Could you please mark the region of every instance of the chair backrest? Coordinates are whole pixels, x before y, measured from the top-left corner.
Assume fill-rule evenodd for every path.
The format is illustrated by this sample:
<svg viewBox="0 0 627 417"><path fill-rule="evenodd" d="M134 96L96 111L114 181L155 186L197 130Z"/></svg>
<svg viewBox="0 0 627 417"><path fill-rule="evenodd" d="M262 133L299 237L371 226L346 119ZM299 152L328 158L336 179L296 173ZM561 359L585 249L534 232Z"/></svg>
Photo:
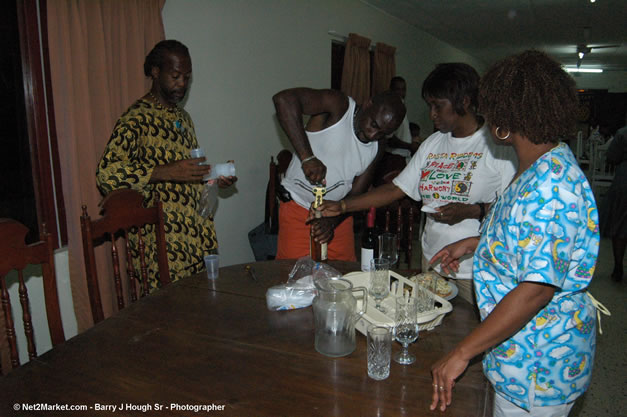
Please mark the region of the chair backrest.
<svg viewBox="0 0 627 417"><path fill-rule="evenodd" d="M607 154L608 146L599 144L601 143L594 142L591 147L591 157L590 173L589 175L592 189L598 199L601 195L601 190L604 188L609 188L613 181L615 173L615 167L612 165L607 163Z"/></svg>
<svg viewBox="0 0 627 417"><path fill-rule="evenodd" d="M397 234L397 241L399 257L399 263L403 260L402 255L405 254L405 262L407 265L407 269L412 269L413 242L414 230L414 224L420 212L419 208L415 202L409 198L407 197L382 208L384 212L384 217L385 221L383 229L387 232L391 232Z"/></svg>
<svg viewBox="0 0 627 417"><path fill-rule="evenodd" d="M576 136L575 155L577 160L580 164L583 160L584 149L583 138L583 133L580 129L580 131L578 131Z"/></svg>
<svg viewBox="0 0 627 417"><path fill-rule="evenodd" d="M407 197L381 208L384 214L384 231L397 234L397 241L399 257L399 264L401 261L403 253L407 264L407 269L411 269L412 264L414 225L416 219L420 212L418 206L413 200ZM400 173L400 170L394 170L385 174L382 179L384 184L389 183Z"/></svg>
<svg viewBox="0 0 627 417"><path fill-rule="evenodd" d="M292 153L289 151L284 149L277 154L277 163L272 156L269 167L269 178L266 193L266 199L264 223L265 223L267 233L276 234L278 233L278 218L279 190L282 188L280 184L288 168L292 158Z"/></svg>
<svg viewBox="0 0 627 417"><path fill-rule="evenodd" d="M2 218L0 222L0 294L3 310L11 363L13 368L20 366L13 315L11 311L11 302L6 282L6 275L13 270L17 270L19 299L22 309L22 320L27 343L29 360L37 357L28 293L23 274L23 269L30 264L41 264L43 279L43 288L48 326L53 346L63 343L65 339L60 312L54 264L53 244L51 235L46 232L44 223L41 241L30 245L25 245L25 238L28 232L28 228L15 220Z"/></svg>
<svg viewBox="0 0 627 417"><path fill-rule="evenodd" d="M159 272L159 281L162 286L169 284L170 279L165 236L165 221L162 204L159 200L154 207L147 208L143 207L143 195L134 190L124 189L111 192L100 202L102 218L92 221L89 216L86 205L82 206L81 224L87 283L94 324L104 319L104 314L101 300L94 248L107 241L111 241L111 256L118 309L123 309L127 301L133 302L137 300L138 285L140 296L144 296L149 293L148 276L148 270L145 247L145 238L142 234L142 226L149 224L155 225L156 254ZM116 245L118 238L124 239L124 252L126 259L126 275L128 279L128 296L125 296L120 270L120 254ZM129 240L129 235L135 235L137 239L136 251L139 255L139 275L132 260L131 244Z"/></svg>

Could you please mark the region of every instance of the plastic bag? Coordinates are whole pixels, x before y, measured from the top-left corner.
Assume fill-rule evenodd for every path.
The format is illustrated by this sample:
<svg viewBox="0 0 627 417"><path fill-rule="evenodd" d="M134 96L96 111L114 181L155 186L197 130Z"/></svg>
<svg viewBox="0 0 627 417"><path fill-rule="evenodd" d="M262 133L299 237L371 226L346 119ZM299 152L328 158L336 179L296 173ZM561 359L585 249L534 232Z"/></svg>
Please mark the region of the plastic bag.
<svg viewBox="0 0 627 417"><path fill-rule="evenodd" d="M217 180L209 180L204 186L201 195L197 211L203 218L214 217L217 208L218 202L218 185Z"/></svg>
<svg viewBox="0 0 627 417"><path fill-rule="evenodd" d="M314 261L308 256L298 259L298 260L290 273L286 284L277 285L269 288L266 293L267 308L272 311L297 309L307 307L311 305L317 293L313 280L326 277L340 277L341 273L325 263L319 263Z"/></svg>

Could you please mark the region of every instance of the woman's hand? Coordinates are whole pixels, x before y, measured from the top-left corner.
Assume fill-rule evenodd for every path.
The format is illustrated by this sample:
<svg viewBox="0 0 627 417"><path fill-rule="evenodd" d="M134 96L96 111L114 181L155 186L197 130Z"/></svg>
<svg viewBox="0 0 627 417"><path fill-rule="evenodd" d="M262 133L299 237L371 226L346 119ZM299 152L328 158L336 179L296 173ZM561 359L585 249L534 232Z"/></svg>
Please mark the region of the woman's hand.
<svg viewBox="0 0 627 417"><path fill-rule="evenodd" d="M444 223L450 225L456 224L466 219L478 219L481 210L477 204L449 203L436 209L437 213L432 213L431 216L435 221Z"/></svg>
<svg viewBox="0 0 627 417"><path fill-rule="evenodd" d="M308 224L315 218L316 212L318 212L324 217L332 217L339 216L342 212L341 206L340 202L328 200L323 200L322 204L317 208L313 208L313 202L310 207L309 214L305 222Z"/></svg>
<svg viewBox="0 0 627 417"><path fill-rule="evenodd" d="M429 264L435 264L439 259L441 268L446 274L450 274L459 270L459 259L463 256L474 252L479 242L479 237L470 237L453 243L446 246L434 255L429 262Z"/></svg>
<svg viewBox="0 0 627 417"><path fill-rule="evenodd" d="M430 410L435 410L439 402L441 411L445 411L446 407L450 405L452 401L452 390L455 385L455 381L465 370L469 364L469 360L464 359L459 351L453 350L434 364L431 369L433 384L432 402L430 406Z"/></svg>

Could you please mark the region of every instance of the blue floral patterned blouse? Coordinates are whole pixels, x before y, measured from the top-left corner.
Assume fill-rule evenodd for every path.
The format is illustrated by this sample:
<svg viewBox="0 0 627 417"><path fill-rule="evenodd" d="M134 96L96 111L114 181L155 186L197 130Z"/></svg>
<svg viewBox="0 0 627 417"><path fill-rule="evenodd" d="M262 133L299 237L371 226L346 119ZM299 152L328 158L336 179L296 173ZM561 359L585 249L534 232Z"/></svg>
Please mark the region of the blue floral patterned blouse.
<svg viewBox="0 0 627 417"><path fill-rule="evenodd" d="M522 281L550 284L557 289L551 301L517 333L486 353L483 363L485 373L497 392L514 403L526 409L532 406L548 406L572 402L585 391L590 381L595 348L595 309L586 292L595 268L599 247L598 213L592 189L567 145L561 143L541 157L506 189L493 206L482 226L482 234L474 258L474 280L477 299L482 319L486 318L499 302Z"/></svg>

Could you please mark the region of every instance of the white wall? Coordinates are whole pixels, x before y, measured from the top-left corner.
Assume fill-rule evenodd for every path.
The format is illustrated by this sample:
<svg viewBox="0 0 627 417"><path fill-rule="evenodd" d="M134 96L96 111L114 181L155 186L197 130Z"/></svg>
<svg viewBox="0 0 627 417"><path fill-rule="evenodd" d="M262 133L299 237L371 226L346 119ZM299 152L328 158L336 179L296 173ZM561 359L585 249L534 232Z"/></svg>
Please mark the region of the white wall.
<svg viewBox="0 0 627 417"><path fill-rule="evenodd" d="M218 162L235 159L239 181L233 194L221 200L216 216L216 229L220 243L221 265L227 265L252 261L253 256L247 237L248 231L263 221L265 194L270 157L289 145L277 124L271 96L282 89L298 86L330 89L331 55L331 30L346 35L351 32L397 47L397 73L405 77L408 83L407 101L409 118L422 126L423 135L431 132L432 126L420 94L422 81L438 62L465 61L482 71L483 67L467 55L407 24L357 0L215 0L167 0L162 13L167 38L180 40L190 48L193 66L193 82L185 107L194 120L199 143L206 150L208 162Z"/></svg>

